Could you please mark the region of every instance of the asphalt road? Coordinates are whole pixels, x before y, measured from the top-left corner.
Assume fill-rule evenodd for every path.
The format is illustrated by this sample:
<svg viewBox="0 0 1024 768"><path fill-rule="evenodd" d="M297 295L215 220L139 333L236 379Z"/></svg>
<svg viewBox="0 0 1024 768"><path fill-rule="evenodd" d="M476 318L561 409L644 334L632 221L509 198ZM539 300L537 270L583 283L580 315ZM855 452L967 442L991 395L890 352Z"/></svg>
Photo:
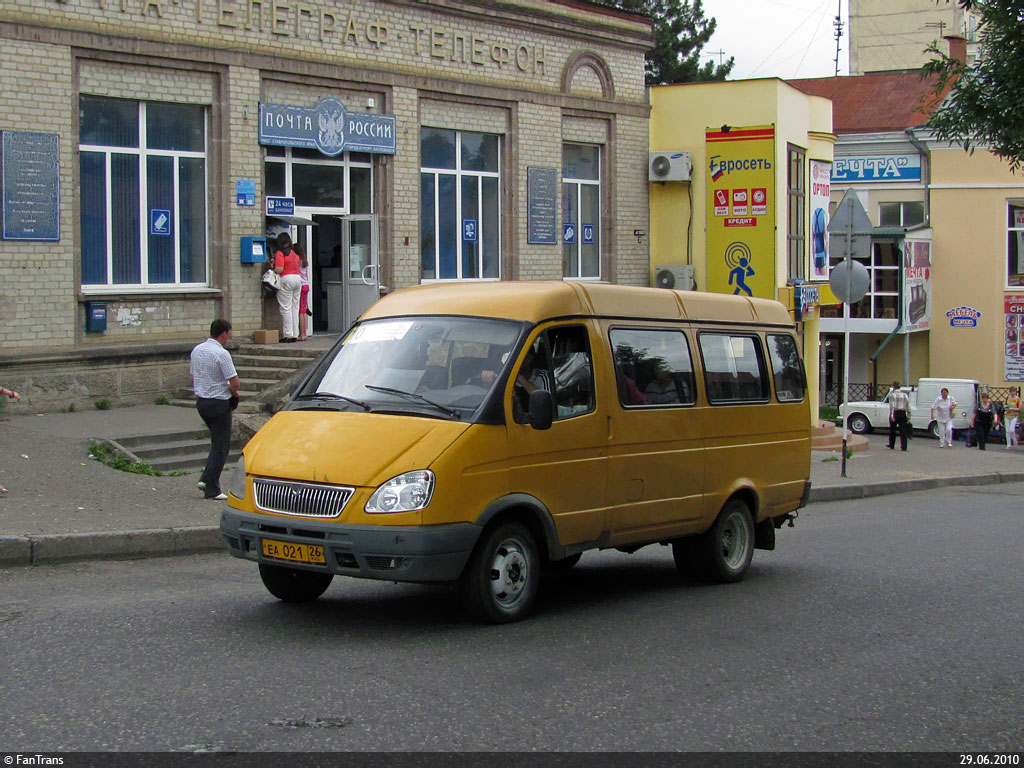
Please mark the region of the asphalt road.
<svg viewBox="0 0 1024 768"><path fill-rule="evenodd" d="M635 554L589 553L571 574L543 585L535 617L513 626L481 626L464 617L454 593L442 588L337 579L321 600L305 607L281 604L265 593L253 564L218 555L13 569L0 573L0 746L6 751L124 750L129 751L479 750L686 751L924 750L1020 752L1024 738L1021 563L1024 484L925 491L864 501L812 505L791 529L780 530L776 552L758 552L746 582L714 587L679 581L667 548L650 547Z"/></svg>

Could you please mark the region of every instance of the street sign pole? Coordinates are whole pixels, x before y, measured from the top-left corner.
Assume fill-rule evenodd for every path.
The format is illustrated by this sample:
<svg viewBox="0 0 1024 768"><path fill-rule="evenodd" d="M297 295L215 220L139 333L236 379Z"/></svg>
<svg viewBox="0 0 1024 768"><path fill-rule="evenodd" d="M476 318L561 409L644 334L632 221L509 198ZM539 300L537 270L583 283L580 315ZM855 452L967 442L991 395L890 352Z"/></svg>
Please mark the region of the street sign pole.
<svg viewBox="0 0 1024 768"><path fill-rule="evenodd" d="M850 342L849 323L852 303L847 300L844 304L844 392L843 403L849 403L849 367L850 353L849 346ZM841 470L841 477L846 478L848 427L848 419L842 415L843 428ZM851 211L847 228L847 258L852 261L853 218L852 211L853 198L849 197L849 204ZM846 293L848 299L852 291L852 269L847 269L847 276Z"/></svg>

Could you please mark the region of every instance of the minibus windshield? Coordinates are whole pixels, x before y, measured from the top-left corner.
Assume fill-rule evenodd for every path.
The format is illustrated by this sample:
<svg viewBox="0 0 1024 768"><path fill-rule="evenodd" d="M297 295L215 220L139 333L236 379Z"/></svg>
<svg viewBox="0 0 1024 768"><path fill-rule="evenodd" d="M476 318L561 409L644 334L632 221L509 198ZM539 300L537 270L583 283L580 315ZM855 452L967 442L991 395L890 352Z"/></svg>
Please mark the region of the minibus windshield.
<svg viewBox="0 0 1024 768"><path fill-rule="evenodd" d="M449 315L375 319L361 323L353 328L294 398L298 405L304 401L315 401L322 406L345 410L411 414L428 417L468 421L504 372L523 327L521 322Z"/></svg>

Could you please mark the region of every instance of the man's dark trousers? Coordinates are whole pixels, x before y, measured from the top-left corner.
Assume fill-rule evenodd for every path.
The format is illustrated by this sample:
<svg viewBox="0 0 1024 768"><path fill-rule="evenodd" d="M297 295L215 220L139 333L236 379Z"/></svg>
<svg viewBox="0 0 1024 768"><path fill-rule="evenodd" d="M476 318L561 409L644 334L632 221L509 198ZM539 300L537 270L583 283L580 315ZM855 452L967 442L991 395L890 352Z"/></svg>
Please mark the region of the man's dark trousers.
<svg viewBox="0 0 1024 768"><path fill-rule="evenodd" d="M231 438L232 413L229 399L219 399L197 398L197 411L210 430L211 436L211 448L200 481L205 483L205 496L209 499L221 494L220 478L229 454Z"/></svg>
<svg viewBox="0 0 1024 768"><path fill-rule="evenodd" d="M909 423L906 410L894 410L894 417L889 424L889 440L888 447L894 450L895 444L896 432L899 431L901 451L906 451L908 442L909 430Z"/></svg>

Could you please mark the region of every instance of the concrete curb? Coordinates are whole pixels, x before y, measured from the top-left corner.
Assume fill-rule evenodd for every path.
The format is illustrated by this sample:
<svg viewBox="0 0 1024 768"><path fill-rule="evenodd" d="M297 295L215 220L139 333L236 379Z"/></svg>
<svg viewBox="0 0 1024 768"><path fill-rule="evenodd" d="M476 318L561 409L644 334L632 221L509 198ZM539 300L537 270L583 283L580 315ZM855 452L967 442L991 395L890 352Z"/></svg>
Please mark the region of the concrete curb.
<svg viewBox="0 0 1024 768"><path fill-rule="evenodd" d="M16 536L0 536L0 567L24 566L62 563L85 560L110 559L124 559L193 554L216 551L223 547L218 526L197 526L181 528Z"/></svg>
<svg viewBox="0 0 1024 768"><path fill-rule="evenodd" d="M196 526L178 528L65 534L27 535L0 535L0 567L28 566L105 559L124 559L184 555L221 551L223 547L219 526ZM808 503L830 502L861 499L952 486L976 486L1018 482L1024 482L1024 472L996 472L984 474L920 478L842 486L812 487Z"/></svg>
<svg viewBox="0 0 1024 768"><path fill-rule="evenodd" d="M933 477L839 486L812 487L809 497L809 503L854 500L952 486L970 486L989 485L1024 481L1024 472L996 472L974 475L965 475L941 477Z"/></svg>

